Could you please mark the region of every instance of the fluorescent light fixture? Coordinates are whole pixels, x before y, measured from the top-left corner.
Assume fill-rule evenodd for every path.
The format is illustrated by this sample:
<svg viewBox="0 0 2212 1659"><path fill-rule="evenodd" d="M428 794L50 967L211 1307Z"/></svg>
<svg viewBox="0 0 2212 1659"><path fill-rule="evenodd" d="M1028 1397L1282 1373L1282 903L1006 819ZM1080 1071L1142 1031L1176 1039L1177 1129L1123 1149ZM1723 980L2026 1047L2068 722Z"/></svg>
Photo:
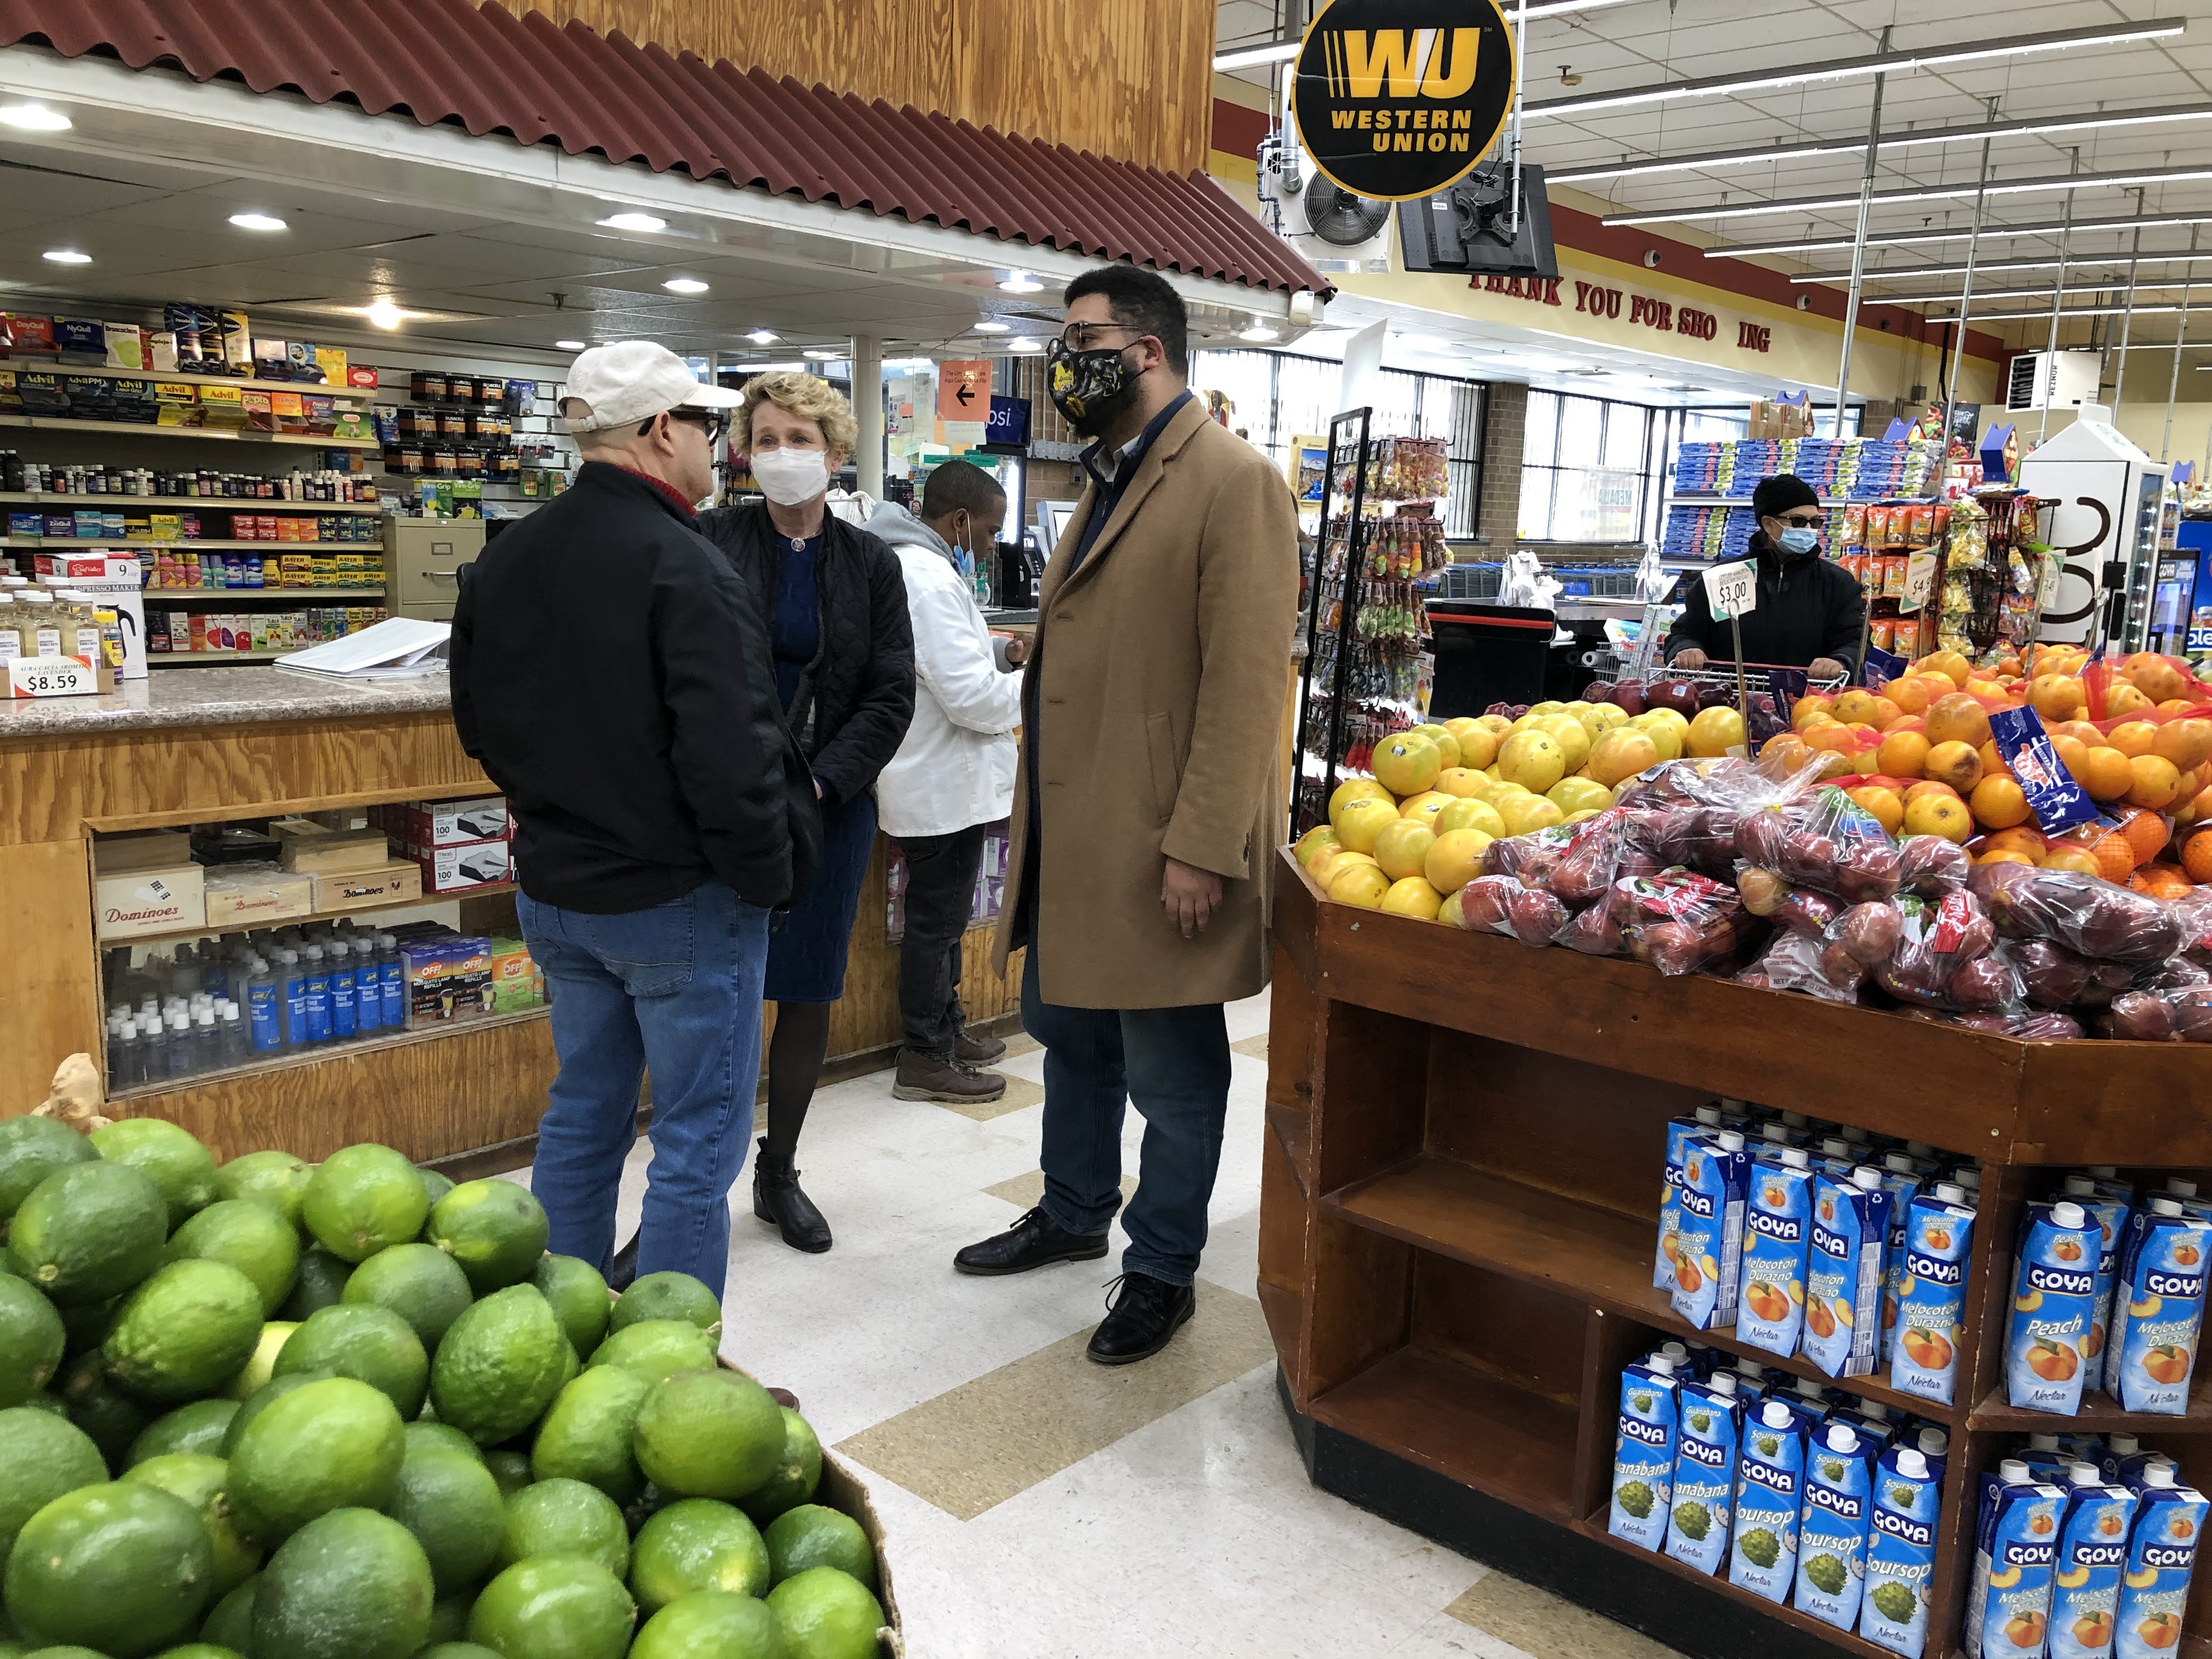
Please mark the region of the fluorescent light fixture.
<svg viewBox="0 0 2212 1659"><path fill-rule="evenodd" d="M1008 349L1012 351L1024 353L1042 351L1044 348L1043 342L1034 337L1020 337L1007 342Z"/></svg>
<svg viewBox="0 0 2212 1659"><path fill-rule="evenodd" d="M1546 177L1549 183L1571 184L1697 170L1820 155L1863 151L1864 143L1857 141L1814 142L1738 151L1714 152L1608 165L1553 169L1547 167Z"/></svg>
<svg viewBox="0 0 2212 1659"><path fill-rule="evenodd" d="M640 233L659 232L666 229L667 221L657 216L641 211L623 211L596 222L599 227Z"/></svg>
<svg viewBox="0 0 2212 1659"><path fill-rule="evenodd" d="M710 285L704 281L689 276L677 276L666 280L661 284L665 290L682 295L696 295L708 292Z"/></svg>
<svg viewBox="0 0 2212 1659"><path fill-rule="evenodd" d="M2034 236L2085 235L2117 229L2184 227L2212 223L2212 213L2184 213L2072 221L2071 225L2057 221L2026 224L1984 224L1978 234L1983 238ZM1789 254L1851 248L1854 240L1848 235L1831 233L1775 243L1719 245L1702 250L1706 258L1740 257L1759 254ZM1936 230L1925 228L1883 234L1869 233L1867 246L1897 246L1969 240L1976 233L1969 227Z"/></svg>
<svg viewBox="0 0 2212 1659"><path fill-rule="evenodd" d="M805 362L793 361L775 362L749 362L726 366L748 374L787 373L802 372L810 366Z"/></svg>
<svg viewBox="0 0 2212 1659"><path fill-rule="evenodd" d="M2124 44L2178 36L2185 32L2185 22L2179 19L2054 32L1964 44L1946 48L1877 53L1817 67L1799 67L1759 75L1709 77L1532 104L1524 107L1523 120L1577 117L1607 110L1688 99L1718 96L1884 73L1894 73L2050 51Z"/></svg>
<svg viewBox="0 0 2212 1659"><path fill-rule="evenodd" d="M994 334L1008 332L1011 325L1002 321L992 320L979 321L975 325L973 331L981 334Z"/></svg>
<svg viewBox="0 0 2212 1659"><path fill-rule="evenodd" d="M2050 192L2068 193L2082 189L2159 185L2212 179L2212 167L2203 167L2105 173L2054 175L2014 180L1992 179L1985 185L1972 182L1876 191L1870 197L1873 207L1990 196ZM1682 206L1662 210L1604 216L1601 222L1609 227L1631 226L1693 219L1705 220L1817 211L1858 205L1859 194L1757 201L1740 205Z"/></svg>
<svg viewBox="0 0 2212 1659"><path fill-rule="evenodd" d="M1044 285L1027 271L1013 270L998 284L1001 290L1011 293L1025 294L1041 292Z"/></svg>
<svg viewBox="0 0 2212 1659"><path fill-rule="evenodd" d="M14 104L0 106L0 124L18 131L35 132L58 132L70 130L74 125L70 118L46 106L33 102Z"/></svg>
<svg viewBox="0 0 2212 1659"><path fill-rule="evenodd" d="M228 222L234 227L257 232L275 232L287 228L286 222L281 218L258 211L247 210L228 216Z"/></svg>
<svg viewBox="0 0 2212 1659"><path fill-rule="evenodd" d="M1219 72L1291 61L1297 57L1302 47L1299 41L1276 41L1253 47L1238 49L1216 57L1212 61L1212 70Z"/></svg>
<svg viewBox="0 0 2212 1659"><path fill-rule="evenodd" d="M842 358L846 354L842 349L832 348L807 348L803 350L803 357L818 361L836 361Z"/></svg>
<svg viewBox="0 0 2212 1659"><path fill-rule="evenodd" d="M2181 308L2179 304L2159 304L2154 305L2118 306L2061 309L2057 319L2062 323L2075 318L2122 315L2131 312L2136 315L2178 313ZM2046 321L2051 317L2049 309L2031 312L1974 313L1967 319L1970 324L1997 324L2011 321ZM1956 313L1929 318L1928 321L1957 321Z"/></svg>
<svg viewBox="0 0 2212 1659"><path fill-rule="evenodd" d="M2056 258L2018 260L1978 261L1972 268L1978 273L1995 275L2061 268L2116 267L2123 264L2147 266L2212 261L2212 247L2190 252L2136 254L2127 250L2090 254L2073 253L2063 261ZM1861 274L1866 281L1891 281L1911 278L1962 276L1969 267L1961 263L1911 267L1867 267ZM1848 282L1850 273L1847 269L1794 275L1789 279L1794 283Z"/></svg>
<svg viewBox="0 0 2212 1659"><path fill-rule="evenodd" d="M781 337L771 331L763 327L749 332L745 337L757 344L765 345L776 343Z"/></svg>
<svg viewBox="0 0 2212 1659"><path fill-rule="evenodd" d="M1977 305L1985 300L2033 298L2050 299L2060 291L2047 284L2040 287L1976 289L1972 297ZM1914 305L1936 303L1960 304L1964 296L1959 292L1918 295L1883 295L1869 296L1878 304ZM2105 295L2126 285L2115 281L2068 287L2062 291L2065 296L2093 297ZM2155 290L2169 289L2185 285L2176 282L2138 285Z"/></svg>
<svg viewBox="0 0 2212 1659"><path fill-rule="evenodd" d="M563 339L554 342L555 349L567 351L580 351L588 349L586 341L574 339Z"/></svg>
<svg viewBox="0 0 2212 1659"><path fill-rule="evenodd" d="M375 326L387 330L398 328L406 314L389 296L379 296L366 307L362 314Z"/></svg>
<svg viewBox="0 0 2212 1659"><path fill-rule="evenodd" d="M48 262L68 265L81 265L91 263L91 256L81 251L73 249L52 249L46 252L42 257Z"/></svg>

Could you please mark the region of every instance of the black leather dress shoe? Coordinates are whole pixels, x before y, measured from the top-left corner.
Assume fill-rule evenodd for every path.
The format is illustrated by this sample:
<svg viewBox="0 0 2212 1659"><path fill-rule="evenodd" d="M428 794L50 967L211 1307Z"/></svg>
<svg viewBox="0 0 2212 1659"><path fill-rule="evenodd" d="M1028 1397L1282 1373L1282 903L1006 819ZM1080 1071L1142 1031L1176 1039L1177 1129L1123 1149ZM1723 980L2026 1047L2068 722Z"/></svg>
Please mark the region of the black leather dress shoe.
<svg viewBox="0 0 2212 1659"><path fill-rule="evenodd" d="M605 1276L610 1289L618 1293L628 1289L635 1279L639 1250L639 1235L634 1235L614 1256Z"/></svg>
<svg viewBox="0 0 2212 1659"><path fill-rule="evenodd" d="M1123 1364L1143 1359L1162 1351L1182 1324L1192 1318L1195 1304L1194 1286L1173 1285L1141 1273L1127 1272L1119 1280L1119 1293L1088 1346L1085 1356L1101 1364Z"/></svg>
<svg viewBox="0 0 2212 1659"><path fill-rule="evenodd" d="M1105 1255L1108 1247L1108 1233L1077 1234L1063 1229L1038 1207L1027 1212L1009 1231L960 1249L953 1261L957 1272L970 1275L990 1276L1013 1274L1057 1262L1096 1260Z"/></svg>
<svg viewBox="0 0 2212 1659"><path fill-rule="evenodd" d="M757 1218L776 1227L784 1243L793 1248L808 1253L823 1253L832 1248L833 1237L825 1218L799 1186L792 1156L770 1156L763 1137L755 1164L754 1206Z"/></svg>

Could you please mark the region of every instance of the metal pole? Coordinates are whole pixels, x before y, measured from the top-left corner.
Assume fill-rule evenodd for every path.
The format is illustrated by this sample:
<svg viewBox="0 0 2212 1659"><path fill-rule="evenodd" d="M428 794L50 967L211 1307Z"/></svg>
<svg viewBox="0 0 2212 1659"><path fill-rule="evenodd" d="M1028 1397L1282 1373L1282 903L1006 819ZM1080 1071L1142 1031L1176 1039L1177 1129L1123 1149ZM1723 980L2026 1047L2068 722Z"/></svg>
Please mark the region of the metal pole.
<svg viewBox="0 0 2212 1659"><path fill-rule="evenodd" d="M2177 323L2177 337L2174 349L2166 416L2161 442L2161 465L2167 460L2170 452L2174 405L2177 394L2181 359L2185 337L2189 301L2193 284L2193 261L2185 266L2185 281ZM2198 237L2197 228L2191 228L2191 251L2195 252ZM2119 410L2116 400L2113 411L2115 425L2118 420Z"/></svg>
<svg viewBox="0 0 2212 1659"><path fill-rule="evenodd" d="M1972 303L1979 235L1984 218L1991 140L1985 138L1981 152L1977 189L1960 313L1956 321L1956 339L1947 380L1941 438L1942 459L1936 478L1936 494L1940 497L1948 471L1951 431L1959 368L1965 352L1965 337ZM1988 100L1988 119L1994 124L2000 100L1993 95Z"/></svg>
<svg viewBox="0 0 2212 1659"><path fill-rule="evenodd" d="M1520 227L1522 109L1522 84L1525 76L1516 74L1510 140L1513 166L1512 188L1509 219L1510 240L1517 240ZM1520 0L1516 9L1515 55L1516 70L1524 64L1527 0Z"/></svg>
<svg viewBox="0 0 2212 1659"><path fill-rule="evenodd" d="M1844 423L1857 312L1861 297L1867 228L1875 178L1886 74L1875 76L1872 103L1844 327L1837 394L1833 436L1839 443L1844 435ZM1885 53L1889 50L1891 26L1884 26L1878 51Z"/></svg>
<svg viewBox="0 0 2212 1659"><path fill-rule="evenodd" d="M872 337L853 337L853 400L858 430L855 465L857 489L878 501L884 498L885 464L885 428L882 372L882 340Z"/></svg>
<svg viewBox="0 0 2212 1659"><path fill-rule="evenodd" d="M2075 198L2073 191L2067 192L2063 213L2058 270L2054 292L2046 353L2046 366L2050 370L2053 389L2056 379L2055 362L2069 248L2071 216ZM2051 398L2047 394L2042 398L2043 407L2039 425L2039 445L2046 434ZM2079 172L2079 146L2070 149L2069 176ZM2130 304L2134 303L2131 289Z"/></svg>
<svg viewBox="0 0 2212 1659"><path fill-rule="evenodd" d="M2119 362L2112 403L2116 414L2121 402L2124 391L2136 276L2142 228L2138 225L2133 234L2128 283L2129 294L2127 309L2124 316L2120 342L2118 349ZM2142 216L2145 191L2139 187L2136 192L2137 198L2136 217ZM2100 385L2101 390L2101 364Z"/></svg>

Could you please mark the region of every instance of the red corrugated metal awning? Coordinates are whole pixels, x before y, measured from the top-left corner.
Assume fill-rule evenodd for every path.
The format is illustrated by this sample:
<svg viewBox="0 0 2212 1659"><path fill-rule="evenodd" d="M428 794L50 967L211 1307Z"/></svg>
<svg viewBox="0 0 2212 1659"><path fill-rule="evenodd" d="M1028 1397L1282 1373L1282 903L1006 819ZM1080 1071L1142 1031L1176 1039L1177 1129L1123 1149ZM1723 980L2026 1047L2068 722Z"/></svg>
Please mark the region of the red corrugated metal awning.
<svg viewBox="0 0 2212 1659"><path fill-rule="evenodd" d="M319 104L346 99L371 114L406 113L425 126L454 123L477 137L494 134L708 179L990 236L1274 291L1331 293L1328 281L1201 173L1177 175L834 91L592 31L466 0L364 3L360 0L0 0L0 46L39 41L66 57L109 56L136 70L173 64L199 82L231 78L258 93L295 92Z"/></svg>

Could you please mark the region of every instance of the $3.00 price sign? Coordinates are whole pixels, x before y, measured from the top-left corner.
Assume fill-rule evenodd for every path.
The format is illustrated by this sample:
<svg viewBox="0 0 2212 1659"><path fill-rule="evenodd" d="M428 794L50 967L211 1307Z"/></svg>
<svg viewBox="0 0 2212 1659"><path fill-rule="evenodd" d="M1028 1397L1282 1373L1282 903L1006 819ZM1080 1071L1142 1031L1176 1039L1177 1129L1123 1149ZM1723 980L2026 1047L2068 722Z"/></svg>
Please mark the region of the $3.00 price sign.
<svg viewBox="0 0 2212 1659"><path fill-rule="evenodd" d="M1755 568L1748 562L1740 562L1711 567L1703 573L1702 579L1712 617L1717 620L1725 620L1747 615L1757 608L1757 587Z"/></svg>
<svg viewBox="0 0 2212 1659"><path fill-rule="evenodd" d="M79 659L64 655L11 658L8 665L8 691L12 698L84 695L98 692L97 675Z"/></svg>

